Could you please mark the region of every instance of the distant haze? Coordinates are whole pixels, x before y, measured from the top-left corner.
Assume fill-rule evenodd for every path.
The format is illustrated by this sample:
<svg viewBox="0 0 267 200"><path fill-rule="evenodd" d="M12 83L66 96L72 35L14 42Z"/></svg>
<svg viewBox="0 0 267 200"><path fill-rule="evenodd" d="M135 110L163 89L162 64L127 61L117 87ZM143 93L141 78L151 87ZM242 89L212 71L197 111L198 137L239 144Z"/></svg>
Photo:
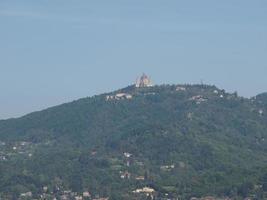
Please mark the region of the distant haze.
<svg viewBox="0 0 267 200"><path fill-rule="evenodd" d="M144 72L148 74L156 84L169 83L201 83L213 84L230 92L237 91L240 95L248 97L267 91L267 0L226 0L222 1L206 0L189 0L185 1L169 0L100 0L94 1L80 0L58 1L14 0L0 0L0 119L20 116L27 113L83 97L110 91L132 84L138 76Z"/></svg>

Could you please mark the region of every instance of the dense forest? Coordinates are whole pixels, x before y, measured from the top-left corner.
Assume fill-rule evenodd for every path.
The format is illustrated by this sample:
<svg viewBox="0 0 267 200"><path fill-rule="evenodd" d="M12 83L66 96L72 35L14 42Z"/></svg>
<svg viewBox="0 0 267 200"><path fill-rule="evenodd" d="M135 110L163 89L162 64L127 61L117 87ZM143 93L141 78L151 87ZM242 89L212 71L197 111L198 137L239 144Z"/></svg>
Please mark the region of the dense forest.
<svg viewBox="0 0 267 200"><path fill-rule="evenodd" d="M138 88L131 86L109 93L85 98L37 112L19 118L0 121L0 199L79 199L96 199L107 198L111 200L130 199L185 199L205 197L243 199L247 197L254 199L267 199L267 92L252 98L239 97L237 93L229 93L214 86L204 85L161 85L150 87ZM148 188L152 190L148 192L143 191L134 192L143 188Z"/></svg>

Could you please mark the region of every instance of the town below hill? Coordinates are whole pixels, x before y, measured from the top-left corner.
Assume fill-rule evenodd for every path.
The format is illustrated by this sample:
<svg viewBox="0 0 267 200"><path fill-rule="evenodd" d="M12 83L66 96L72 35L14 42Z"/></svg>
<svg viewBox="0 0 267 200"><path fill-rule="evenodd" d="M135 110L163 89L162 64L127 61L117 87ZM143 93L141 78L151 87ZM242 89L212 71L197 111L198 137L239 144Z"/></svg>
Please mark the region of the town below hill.
<svg viewBox="0 0 267 200"><path fill-rule="evenodd" d="M70 199L81 200L92 199L96 200L145 199L171 200L182 199L200 200L225 199L267 199L267 94L264 93L252 98L239 97L237 93L229 93L214 86L200 84L196 85L185 84L173 85L154 85L148 76L144 75L137 80L135 84L116 91L96 96L85 98L37 112L32 113L20 118L0 121L0 199L51 199L66 200Z"/></svg>

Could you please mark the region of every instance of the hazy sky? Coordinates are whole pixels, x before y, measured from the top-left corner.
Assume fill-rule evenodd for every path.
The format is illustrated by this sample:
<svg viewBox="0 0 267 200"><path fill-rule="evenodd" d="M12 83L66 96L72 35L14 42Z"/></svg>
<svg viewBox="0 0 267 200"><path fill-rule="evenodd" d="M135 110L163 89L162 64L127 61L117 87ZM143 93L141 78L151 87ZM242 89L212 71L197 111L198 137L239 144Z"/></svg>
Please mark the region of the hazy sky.
<svg viewBox="0 0 267 200"><path fill-rule="evenodd" d="M27 113L83 97L110 91L132 84L138 75L144 72L151 76L155 83L199 83L202 79L205 83L214 84L231 92L236 91L240 94L248 97L267 91L267 0L261 0L154 0L23 0L0 0L0 119L20 116Z"/></svg>

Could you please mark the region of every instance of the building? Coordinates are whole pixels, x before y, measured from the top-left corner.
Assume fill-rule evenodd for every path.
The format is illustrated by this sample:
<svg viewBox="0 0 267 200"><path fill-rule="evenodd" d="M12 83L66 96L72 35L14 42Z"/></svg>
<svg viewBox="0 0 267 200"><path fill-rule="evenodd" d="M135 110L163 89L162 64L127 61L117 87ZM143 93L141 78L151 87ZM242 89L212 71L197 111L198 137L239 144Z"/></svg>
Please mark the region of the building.
<svg viewBox="0 0 267 200"><path fill-rule="evenodd" d="M176 91L186 91L186 88L185 87L177 86L176 89Z"/></svg>
<svg viewBox="0 0 267 200"><path fill-rule="evenodd" d="M161 170L166 170L167 171L171 170L175 168L175 165L171 164L173 165L165 165L160 167Z"/></svg>
<svg viewBox="0 0 267 200"><path fill-rule="evenodd" d="M143 87L152 87L153 85L151 79L145 74L144 74L139 78L137 78L135 86L138 88Z"/></svg>
<svg viewBox="0 0 267 200"><path fill-rule="evenodd" d="M127 152L124 152L124 156L127 158L129 158L133 155Z"/></svg>
<svg viewBox="0 0 267 200"><path fill-rule="evenodd" d="M120 172L120 175L121 179L130 179L131 177L131 173L130 173L127 171L123 172Z"/></svg>
<svg viewBox="0 0 267 200"><path fill-rule="evenodd" d="M32 197L32 192L28 192L20 194L20 197L28 197L26 198Z"/></svg>
<svg viewBox="0 0 267 200"><path fill-rule="evenodd" d="M91 197L91 196L90 192L86 191L84 192L83 193L83 197L87 198Z"/></svg>
<svg viewBox="0 0 267 200"><path fill-rule="evenodd" d="M152 188L148 187L145 187L141 189L136 189L136 190L132 192L134 193L144 193L148 194L153 193L156 191Z"/></svg>
<svg viewBox="0 0 267 200"><path fill-rule="evenodd" d="M43 190L45 193L48 191L48 187L46 186L45 187L44 185Z"/></svg>
<svg viewBox="0 0 267 200"><path fill-rule="evenodd" d="M141 181L145 180L145 177L143 176L138 176L134 179Z"/></svg>
<svg viewBox="0 0 267 200"><path fill-rule="evenodd" d="M107 95L106 97L106 101L115 100L125 100L125 99L129 100L133 98L134 97L130 94L124 93L119 93L115 95Z"/></svg>

